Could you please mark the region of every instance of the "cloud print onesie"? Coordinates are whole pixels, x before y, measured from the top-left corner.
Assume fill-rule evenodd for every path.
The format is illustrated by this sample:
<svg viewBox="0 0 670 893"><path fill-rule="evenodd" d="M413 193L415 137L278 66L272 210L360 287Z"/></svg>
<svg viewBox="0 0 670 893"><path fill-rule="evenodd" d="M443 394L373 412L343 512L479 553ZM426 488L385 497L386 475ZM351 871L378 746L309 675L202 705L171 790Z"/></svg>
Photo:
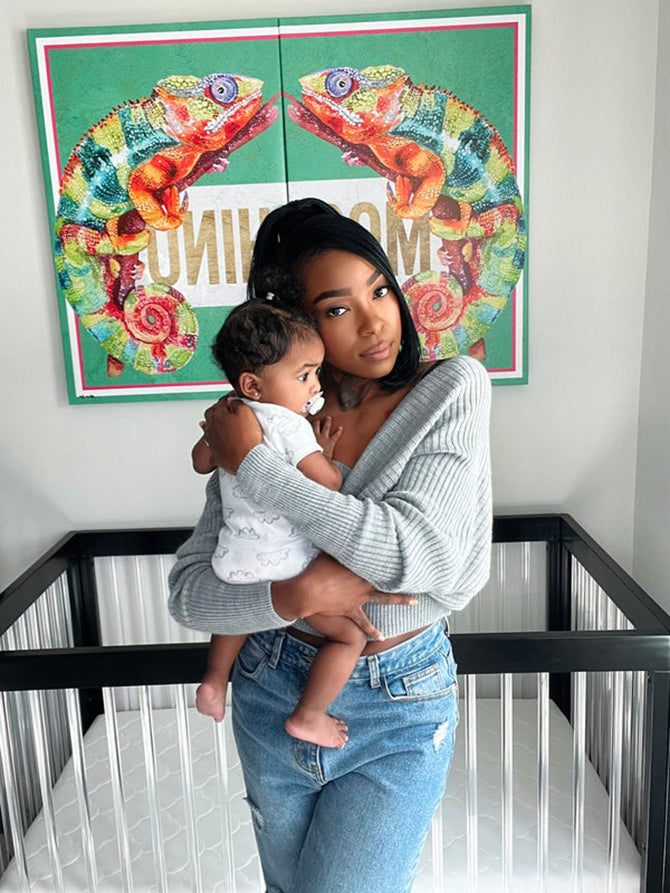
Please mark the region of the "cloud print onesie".
<svg viewBox="0 0 670 893"><path fill-rule="evenodd" d="M234 475L218 469L222 508L223 524L219 532L218 543L212 558L212 566L218 578L225 582L237 584L267 580L276 581L290 578L301 572L319 551L278 511L260 505L247 494ZM306 456L322 450L317 441L311 425L303 416L280 405L243 400L254 411L263 431L264 443L273 449L290 465L297 466Z"/></svg>

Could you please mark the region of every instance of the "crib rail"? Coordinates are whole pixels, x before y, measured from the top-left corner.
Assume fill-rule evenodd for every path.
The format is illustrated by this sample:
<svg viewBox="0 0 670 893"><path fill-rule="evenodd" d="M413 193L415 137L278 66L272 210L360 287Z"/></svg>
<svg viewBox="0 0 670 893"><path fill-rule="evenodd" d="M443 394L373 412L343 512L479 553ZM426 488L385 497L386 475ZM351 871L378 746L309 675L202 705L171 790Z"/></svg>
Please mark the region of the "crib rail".
<svg viewBox="0 0 670 893"><path fill-rule="evenodd" d="M453 634L451 638L460 674L467 675L530 673L562 673L640 670L650 673L670 671L670 635L635 631L561 632L543 633ZM152 646L107 646L5 652L0 657L0 690L25 691L35 689L47 690L79 687L83 677L91 687L192 683L201 679L206 665L207 644L165 644Z"/></svg>
<svg viewBox="0 0 670 893"><path fill-rule="evenodd" d="M483 818L478 811L477 710L481 696L499 699L502 890L512 890L514 871L513 813L516 808L514 752L514 697L535 699L537 707L537 891L549 890L549 708L552 701L569 720L573 730L572 810L572 889L579 890L585 876L584 837L585 775L592 764L608 790L607 891L617 890L621 816L641 854L641 890L662 892L670 887L668 817L670 709L670 618L568 516L497 517L494 526L494 581L499 601L510 586L524 589L522 615L496 608L493 631L487 631L478 608L454 622L453 647L463 677L468 891L478 890L478 834ZM49 827L50 788L71 753L76 776L87 889L97 889L94 845L88 812L87 771L81 748L82 735L97 715L104 714L114 795L121 886L130 890L133 883L115 722L122 687L132 688L140 708L150 803L152 849L157 889L167 889L166 864L155 789L155 747L152 716L156 686L169 686L179 737L185 810L192 797L187 709L189 684L200 680L208 646L191 642L178 644L102 645L97 586L101 576L95 560L115 556L168 556L190 531L172 530L79 532L65 538L0 596L0 872L13 853L16 875L26 890L29 882L22 837L36 809L42 808ZM432 890L446 889L442 840L448 829L439 811L432 830ZM191 889L200 889L196 816L186 816ZM53 832L47 838L55 889L62 889L63 879ZM230 818L222 814L222 853L230 860ZM222 738L218 746L219 784L227 779ZM231 861L221 869L228 879L223 889L236 890Z"/></svg>

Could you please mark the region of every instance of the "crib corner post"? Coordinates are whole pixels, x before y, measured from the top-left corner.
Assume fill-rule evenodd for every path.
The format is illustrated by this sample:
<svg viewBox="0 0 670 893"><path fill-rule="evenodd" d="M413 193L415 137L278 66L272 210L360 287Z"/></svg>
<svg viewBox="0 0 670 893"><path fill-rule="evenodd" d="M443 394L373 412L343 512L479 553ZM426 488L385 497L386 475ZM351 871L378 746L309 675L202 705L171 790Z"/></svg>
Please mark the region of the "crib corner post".
<svg viewBox="0 0 670 893"><path fill-rule="evenodd" d="M569 631L571 627L572 587L571 574L572 570L571 557L562 540L560 532L556 538L547 541L547 630L552 631ZM550 697L570 722L571 716L571 678L569 673L551 674L550 681ZM563 523L559 527L562 532Z"/></svg>
<svg viewBox="0 0 670 893"><path fill-rule="evenodd" d="M67 572L73 631L73 647L95 647L101 645L100 625L95 567L93 558L80 555L75 563L70 566ZM87 730L95 718L103 712L102 689L88 689L80 688L79 697L83 733Z"/></svg>
<svg viewBox="0 0 670 893"><path fill-rule="evenodd" d="M647 821L642 851L643 858L642 891L646 893L665 893L670 887L670 733L670 673L664 672L648 673L647 719L646 723L647 735L645 763L646 769L645 791L647 800Z"/></svg>

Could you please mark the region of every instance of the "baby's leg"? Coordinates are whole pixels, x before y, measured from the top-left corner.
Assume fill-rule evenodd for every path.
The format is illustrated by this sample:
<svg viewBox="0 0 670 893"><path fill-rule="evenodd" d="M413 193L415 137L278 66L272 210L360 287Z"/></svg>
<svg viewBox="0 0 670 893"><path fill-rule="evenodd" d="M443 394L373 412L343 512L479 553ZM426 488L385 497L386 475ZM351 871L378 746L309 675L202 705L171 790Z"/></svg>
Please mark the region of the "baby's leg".
<svg viewBox="0 0 670 893"><path fill-rule="evenodd" d="M347 726L341 721L327 714L326 710L346 683L367 641L367 637L353 621L346 617L325 615L311 615L309 619L310 626L329 638L320 648L312 664L304 691L293 713L286 721L285 726L288 733L294 737L325 747L343 748L347 740Z"/></svg>
<svg viewBox="0 0 670 893"><path fill-rule="evenodd" d="M221 635L214 634L211 639L207 669L202 681L196 692L196 706L199 712L212 718L218 722L222 721L225 713L225 702L228 683L233 664L247 636Z"/></svg>

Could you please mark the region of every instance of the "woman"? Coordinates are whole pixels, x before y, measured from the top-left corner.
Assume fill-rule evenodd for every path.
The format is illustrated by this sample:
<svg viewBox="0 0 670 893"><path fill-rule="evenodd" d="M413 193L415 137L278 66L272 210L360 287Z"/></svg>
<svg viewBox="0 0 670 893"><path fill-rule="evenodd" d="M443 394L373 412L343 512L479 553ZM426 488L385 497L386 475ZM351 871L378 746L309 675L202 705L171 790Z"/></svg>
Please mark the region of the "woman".
<svg viewBox="0 0 670 893"><path fill-rule="evenodd" d="M301 575L285 582L226 587L213 575L210 560L221 522L216 477L210 482L206 508L191 538L181 547L171 578L170 611L184 625L213 632L251 633L233 670L233 722L267 888L272 893L398 893L409 890L433 813L442 796L452 753L458 711L455 667L443 617L462 606L483 586L489 572L491 509L488 433L490 385L482 365L462 356L431 367L420 365L417 334L385 253L365 229L316 199L306 199L281 207L266 217L257 238L248 289L254 297L266 266L280 267L300 281L303 307L315 316L326 350L323 417L344 429L333 454L346 475L341 492L329 491L284 465L263 442L254 414L236 401L221 401L206 412L205 435L217 463L236 475L247 494L293 522L322 552ZM313 612L350 616L371 636L378 628L386 638L370 642L331 711L350 727L345 749L329 751L287 736L282 723L301 690L318 642L308 624Z"/></svg>

